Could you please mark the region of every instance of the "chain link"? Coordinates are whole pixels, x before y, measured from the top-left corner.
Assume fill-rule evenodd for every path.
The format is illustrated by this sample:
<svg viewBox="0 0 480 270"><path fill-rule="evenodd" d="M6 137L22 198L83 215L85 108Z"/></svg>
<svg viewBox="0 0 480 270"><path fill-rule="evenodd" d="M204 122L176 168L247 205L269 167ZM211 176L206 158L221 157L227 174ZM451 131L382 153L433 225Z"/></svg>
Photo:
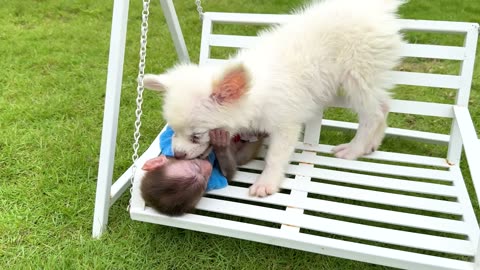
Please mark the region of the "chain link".
<svg viewBox="0 0 480 270"><path fill-rule="evenodd" d="M202 5L201 0L195 0L195 3L197 7L197 10L199 14L200 19L203 20L203 9Z"/></svg>
<svg viewBox="0 0 480 270"><path fill-rule="evenodd" d="M140 51L139 54L140 58L139 63L139 68L137 80L138 83L137 88L136 108L135 113L136 119L134 124L135 130L133 137L134 138L132 159L133 163L132 168L132 173L130 177L131 186L130 190L131 196L133 191L134 178L136 173L137 168L136 163L139 156L138 155L139 145L140 147L139 141L141 134L140 132L142 111L144 84L143 86L144 73L146 62L147 37L148 27L148 21L150 0L143 0L142 22L141 25Z"/></svg>

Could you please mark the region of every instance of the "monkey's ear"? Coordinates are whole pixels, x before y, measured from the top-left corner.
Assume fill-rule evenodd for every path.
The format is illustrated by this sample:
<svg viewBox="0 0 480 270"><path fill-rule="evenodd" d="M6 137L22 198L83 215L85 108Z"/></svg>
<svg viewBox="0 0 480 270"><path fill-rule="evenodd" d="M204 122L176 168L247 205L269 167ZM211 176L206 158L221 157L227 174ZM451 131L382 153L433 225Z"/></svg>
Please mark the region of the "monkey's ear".
<svg viewBox="0 0 480 270"><path fill-rule="evenodd" d="M157 170L163 166L164 165L165 165L168 160L165 155L161 155L157 157L146 161L142 168L142 170L147 171L153 171Z"/></svg>
<svg viewBox="0 0 480 270"><path fill-rule="evenodd" d="M250 85L251 79L246 69L243 64L238 64L229 68L228 68L219 81L214 82L213 91L211 95L212 99L219 104L233 103L239 99L250 89Z"/></svg>
<svg viewBox="0 0 480 270"><path fill-rule="evenodd" d="M160 91L162 92L167 90L169 83L169 79L168 75L163 74L159 75L148 74L144 75L143 80L144 87L153 90Z"/></svg>

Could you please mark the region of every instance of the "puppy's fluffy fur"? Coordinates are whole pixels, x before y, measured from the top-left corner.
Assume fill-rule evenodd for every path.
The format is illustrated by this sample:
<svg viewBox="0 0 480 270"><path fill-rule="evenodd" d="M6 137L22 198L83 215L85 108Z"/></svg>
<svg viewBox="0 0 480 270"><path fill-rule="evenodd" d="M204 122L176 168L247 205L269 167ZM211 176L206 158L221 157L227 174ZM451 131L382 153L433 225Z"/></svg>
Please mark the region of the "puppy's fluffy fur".
<svg viewBox="0 0 480 270"><path fill-rule="evenodd" d="M147 88L165 91L163 114L176 133L173 142L174 150L185 153L187 158L194 158L207 151L209 144L208 130L222 128L234 134L246 129L270 133L270 145L266 158L266 168L250 189L251 195L264 196L276 192L284 176L284 169L293 150L303 123L316 114L323 107L334 101L340 88L347 103L359 115L359 128L352 142L334 148L335 155L340 158L355 159L378 148L383 138L388 111L389 97L387 91L390 87L388 72L400 62L400 49L403 43L395 13L403 1L393 0L327 0L314 3L298 11L289 22L260 33L260 39L254 48L242 50L224 65L212 67L202 67L192 64L181 64L162 75L147 75L143 81Z"/></svg>

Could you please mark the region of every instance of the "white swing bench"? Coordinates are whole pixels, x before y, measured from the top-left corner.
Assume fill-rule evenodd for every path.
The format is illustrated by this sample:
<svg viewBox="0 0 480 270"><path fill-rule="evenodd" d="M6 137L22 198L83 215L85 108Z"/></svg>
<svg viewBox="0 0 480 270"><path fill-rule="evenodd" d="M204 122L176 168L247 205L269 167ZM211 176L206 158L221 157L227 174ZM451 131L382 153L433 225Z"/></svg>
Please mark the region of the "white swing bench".
<svg viewBox="0 0 480 270"><path fill-rule="evenodd" d="M283 192L264 198L248 197L248 186L254 182L264 165L261 159L253 161L239 169L233 184L225 188L209 192L199 203L195 213L173 218L162 215L146 205L139 193L142 170L137 170L132 191L130 213L131 219L254 241L360 261L407 269L480 269L479 228L464 179L471 177L478 198L480 189L480 144L467 107L472 79L479 25L472 23L411 20L401 20L405 31L420 31L464 35L464 47L420 44L409 44L403 49L404 56L459 61L461 68L460 75L449 75L395 71L396 84L451 89L458 90L454 105L420 101L394 100L391 111L397 113L429 116L453 119L450 134L442 134L396 128L388 128L387 135L440 144L448 145L448 155L441 157L434 157L411 154L378 151L359 161L342 160L329 156L332 146L319 143L321 126L351 130L357 129L355 123L322 119L322 113L305 125L304 135L291 158L292 163L287 170L288 177L282 184ZM106 227L109 208L128 187L131 171L127 170L112 186L111 182L125 38L127 4L115 1L104 125L93 235L98 238ZM257 37L215 34L211 31L214 23L266 25L288 21L291 15L273 15L206 12L203 16L203 25L199 64L214 64L224 60L210 57L210 47L246 48L255 44ZM161 1L180 58L189 59L172 2L168 0ZM160 152L158 138L137 161L139 167L148 159L157 156ZM469 175L463 175L459 165L463 147L469 166Z"/></svg>

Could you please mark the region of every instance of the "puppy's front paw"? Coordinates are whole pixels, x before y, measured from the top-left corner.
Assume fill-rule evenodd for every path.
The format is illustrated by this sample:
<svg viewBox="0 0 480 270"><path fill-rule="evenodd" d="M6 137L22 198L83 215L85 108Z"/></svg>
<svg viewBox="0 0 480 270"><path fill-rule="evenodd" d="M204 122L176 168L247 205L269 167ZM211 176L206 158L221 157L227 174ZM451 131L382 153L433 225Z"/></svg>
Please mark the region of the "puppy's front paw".
<svg viewBox="0 0 480 270"><path fill-rule="evenodd" d="M270 183L255 183L249 188L249 192L250 196L263 197L276 193L278 191L278 187L277 186Z"/></svg>
<svg viewBox="0 0 480 270"><path fill-rule="evenodd" d="M351 143L343 144L339 145L333 148L333 152L336 157L339 158L351 160L354 160L361 156L365 154L369 154L374 151L377 150L372 147L371 148L373 149L365 149L362 145L350 142Z"/></svg>
<svg viewBox="0 0 480 270"><path fill-rule="evenodd" d="M276 193L279 189L279 184L281 180L281 176L280 179L279 179L271 177L265 177L263 173L249 189L249 192L250 196L263 197Z"/></svg>

